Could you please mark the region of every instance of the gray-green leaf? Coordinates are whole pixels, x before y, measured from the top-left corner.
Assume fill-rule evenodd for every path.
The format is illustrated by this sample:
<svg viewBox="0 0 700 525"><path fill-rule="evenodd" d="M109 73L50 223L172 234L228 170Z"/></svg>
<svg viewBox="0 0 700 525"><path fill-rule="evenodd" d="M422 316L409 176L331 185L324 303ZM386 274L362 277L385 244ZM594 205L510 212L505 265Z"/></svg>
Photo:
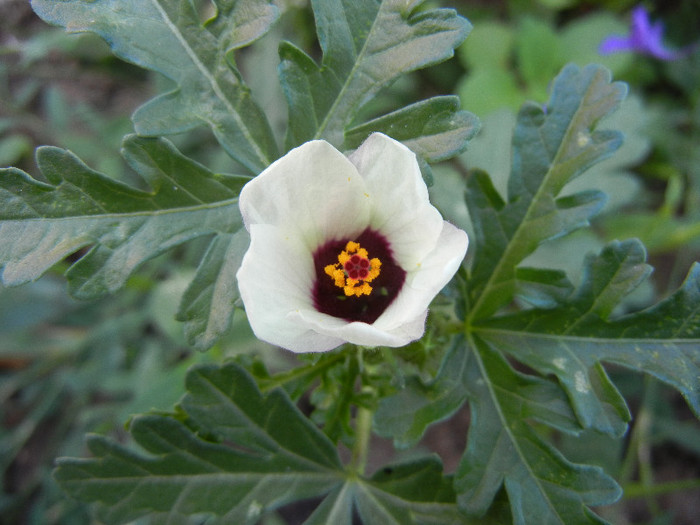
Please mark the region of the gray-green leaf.
<svg viewBox="0 0 700 525"><path fill-rule="evenodd" d="M470 319L486 318L513 299L518 287L517 265L543 241L560 236L587 224L590 217L602 208L605 196L598 191L586 191L563 197L559 196L565 185L595 163L612 154L621 144L621 135L616 132L595 130L597 122L617 106L626 93L626 85L619 83L610 83L610 72L600 66L588 66L582 69L569 64L554 81L551 97L545 108L532 103L524 105L519 114L513 141L512 169L508 187L508 202L503 202L486 175L481 172L470 178L466 201L475 227L475 248L479 253L470 279L471 310Z"/></svg>
<svg viewBox="0 0 700 525"><path fill-rule="evenodd" d="M108 523L122 523L145 515L170 523L186 523L187 516L215 516L220 523L253 524L266 512L289 502L323 496L323 501L308 519L306 525L325 523L352 524L353 508L367 524L425 525L466 524L471 523L458 510L450 477L443 476L441 462L433 457L385 467L367 479L343 468L333 443L297 409L282 390L277 389L263 396L248 373L233 363L221 366L207 365L194 368L187 375L187 393L182 402L180 415L143 415L132 419L129 430L142 451L134 451L105 438L92 435L88 442L94 457L86 459L62 458L54 474L62 488L75 498L97 504L100 517Z"/></svg>
<svg viewBox="0 0 700 525"><path fill-rule="evenodd" d="M93 436L88 442L94 459L61 459L55 475L60 485L72 496L87 502L97 502L101 518L110 523L121 523L146 515L175 518L200 514L219 516L223 523L254 524L266 510L292 501L325 494L341 484L343 477L342 468L333 444L296 409L285 394L278 390L263 398L249 375L235 365L221 367L203 366L189 372L187 382L189 392L183 402L183 408L191 419L188 426L172 416L162 415L136 416L129 425L132 436L148 455L131 451L103 437Z"/></svg>
<svg viewBox="0 0 700 525"><path fill-rule="evenodd" d="M210 348L223 333L229 328L239 297L236 275L249 243L249 237L244 228L235 233L221 233L215 237L204 255L194 278L183 295L176 319L184 322L185 335L189 343L196 349L203 350Z"/></svg>
<svg viewBox="0 0 700 525"><path fill-rule="evenodd" d="M49 183L43 183L14 168L0 169L0 239L0 265L4 285L16 285L36 279L57 262L85 247L90 247L89 251L70 267L67 273L71 294L79 298L91 298L117 290L141 263L183 242L202 235L235 232L241 228L242 222L237 204L238 191L249 178L217 175L181 154L166 140L129 136L124 141L123 156L135 171L145 179L151 189L147 191L135 189L92 170L68 151L53 147L42 147L37 152L37 164Z"/></svg>
<svg viewBox="0 0 700 525"><path fill-rule="evenodd" d="M289 43L283 43L280 47L281 62L280 73L289 107L289 124L286 145L290 148L314 138L324 138L339 148L343 145L345 132L359 109L383 87L400 75L444 60L452 56L455 47L465 39L472 26L452 10L446 9L418 10L422 0L312 0L319 40L323 53L321 66L300 49Z"/></svg>
<svg viewBox="0 0 700 525"><path fill-rule="evenodd" d="M276 143L265 115L253 100L232 61L232 50L249 42L263 34L276 17L276 11L268 0L250 0L235 2L224 0L216 2L220 15L204 27L192 2L188 0L106 0L91 2L79 0L32 0L32 8L47 22L65 27L70 32L91 31L103 37L111 46L116 55L140 66L159 72L175 82L175 89L159 96L139 108L132 117L139 135L154 136L178 133L206 123L230 155L254 174L264 169L278 156Z"/></svg>
<svg viewBox="0 0 700 525"><path fill-rule="evenodd" d="M556 376L567 393L581 425L614 435L620 435L626 430L630 415L623 398L607 376L601 362L611 362L651 374L675 388L685 397L696 414L700 413L700 266L695 265L681 288L667 299L644 311L616 318L612 315L615 308L625 296L647 277L651 269L646 265L644 248L637 240L609 244L599 256L587 258L584 282L565 307L549 311L536 310L492 320L477 328L479 336L494 347L508 352L520 361L542 373Z"/></svg>
<svg viewBox="0 0 700 525"><path fill-rule="evenodd" d="M461 152L478 131L480 126L478 119L472 114L466 111L460 110L459 98L451 96L440 96L416 103L360 125L346 131L346 145L350 148L358 147L371 132L381 132L401 141L421 158L428 162L438 162Z"/></svg>
<svg viewBox="0 0 700 525"><path fill-rule="evenodd" d="M473 355L466 377L466 386L469 391L472 410L472 422L468 436L468 445L455 476L455 485L460 506L469 514L477 516L486 513L498 491L503 487L508 495L514 524L524 525L528 523L568 525L606 523L586 506L610 503L619 498L621 491L617 484L598 467L573 464L535 433L527 418L538 419L551 424L557 421L570 429L573 425L570 410L553 388L542 389L541 381L515 374L502 357L475 338L472 347ZM512 379L517 379L518 388L513 389Z"/></svg>

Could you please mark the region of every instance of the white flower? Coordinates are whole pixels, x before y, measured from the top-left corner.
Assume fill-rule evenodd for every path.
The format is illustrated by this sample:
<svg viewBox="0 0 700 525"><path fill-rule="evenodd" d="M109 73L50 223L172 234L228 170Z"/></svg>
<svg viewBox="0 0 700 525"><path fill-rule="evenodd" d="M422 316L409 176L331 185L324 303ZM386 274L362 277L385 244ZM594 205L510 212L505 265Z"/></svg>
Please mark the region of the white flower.
<svg viewBox="0 0 700 525"><path fill-rule="evenodd" d="M326 141L310 141L293 150L275 162L243 188L238 202L251 242L237 275L241 295L251 327L258 338L295 352L318 352L330 350L346 342L366 346L402 346L422 336L429 304L459 268L467 249L468 239L466 233L443 220L439 212L431 204L414 154L402 144L380 133L375 133L347 158Z"/></svg>

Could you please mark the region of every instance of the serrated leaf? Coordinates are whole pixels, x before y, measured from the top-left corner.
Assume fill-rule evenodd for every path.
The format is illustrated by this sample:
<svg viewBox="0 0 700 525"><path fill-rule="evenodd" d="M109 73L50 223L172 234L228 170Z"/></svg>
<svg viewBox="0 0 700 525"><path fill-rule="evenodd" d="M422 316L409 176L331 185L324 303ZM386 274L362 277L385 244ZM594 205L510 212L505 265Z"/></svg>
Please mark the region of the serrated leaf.
<svg viewBox="0 0 700 525"><path fill-rule="evenodd" d="M214 238L204 255L195 276L182 297L177 319L184 322L185 335L189 343L198 350L207 350L229 329L235 307L238 303L239 297L236 275L248 246L249 238L246 231L242 229L235 233L219 234Z"/></svg>
<svg viewBox="0 0 700 525"><path fill-rule="evenodd" d="M353 508L355 508L363 523L367 525L378 523L390 525L466 525L474 522L461 514L455 504L451 480L442 476L442 463L435 458L431 457L417 460L407 463L388 466L380 470L368 480L360 479L352 479L329 494L303 525L324 525L330 523L341 525L349 525L353 523ZM477 523L490 524L490 520Z"/></svg>
<svg viewBox="0 0 700 525"><path fill-rule="evenodd" d="M264 35L279 16L279 10L277 6L267 0L216 0L215 5L217 12L206 24L206 28L216 37L221 39L221 47L227 51L230 59L231 52L247 45Z"/></svg>
<svg viewBox="0 0 700 525"><path fill-rule="evenodd" d="M283 43L280 47L281 64L280 75L289 107L289 124L286 145L290 148L314 138L323 138L340 148L344 144L344 130L349 126L360 107L381 89L401 74L434 64L452 56L454 48L465 39L472 26L452 10L446 9L418 10L423 0L312 0L323 58L320 67L303 51L289 43Z"/></svg>
<svg viewBox="0 0 700 525"><path fill-rule="evenodd" d="M234 364L221 367L202 366L192 369L187 376L188 393L181 404L189 418L189 426L169 415L148 415L135 417L130 424L131 435L144 452L134 452L103 437L93 436L88 443L94 459L61 459L54 475L62 488L79 500L97 503L101 518L109 523L122 523L145 515L164 516L175 519L198 514L218 516L223 523L255 524L264 511L292 501L322 495L342 484L344 475L335 449L323 434L303 416L279 389L263 397L248 374ZM224 442L204 441L202 434L215 437Z"/></svg>
<svg viewBox="0 0 700 525"><path fill-rule="evenodd" d="M479 131L479 121L473 114L460 110L459 97L441 96L419 102L347 130L345 135L346 145L350 148L357 148L371 132L382 132L402 142L421 158L428 162L437 162L453 156L464 150L468 141Z"/></svg>
<svg viewBox="0 0 700 525"><path fill-rule="evenodd" d="M554 381L516 372L499 353L477 337L468 337L469 345L462 339L450 350L435 380L425 386L416 380L407 382L406 388L395 395L382 399L375 420L379 434L394 439L397 446L414 445L428 426L454 413L468 396L472 411L466 451L455 478L458 502L464 511L479 520L493 510L493 499L504 488L510 502L513 523L602 523L587 506L612 502L619 497L619 488L600 468L570 463L532 429L531 423L536 422L576 436L582 429L565 393Z"/></svg>
<svg viewBox="0 0 700 525"><path fill-rule="evenodd" d="M393 437L396 445L400 447L415 445L429 426L450 416L458 410L469 396L468 379L474 364L474 355L466 345L463 337L455 340L434 380L426 385L414 378L406 383L406 387L393 396L386 397L381 400L375 417L376 433L386 437ZM503 392L502 399L512 397L509 401L523 417L539 421L570 433L577 433L580 428L562 390L550 381L517 373L504 363L499 363L500 367L492 382L492 387Z"/></svg>
<svg viewBox="0 0 700 525"><path fill-rule="evenodd" d="M117 56L145 68L159 72L175 82L175 89L159 96L139 108L132 116L137 134L148 136L157 136L181 132L203 124L208 125L220 143L230 155L253 173L261 171L278 156L274 137L264 114L252 99L250 93L233 64L231 51L251 41L265 32L276 16L270 2L262 0L248 0L243 2L217 1L222 17L209 22L210 31L203 26L192 2L188 0L105 0L90 2L79 0L32 0L32 9L47 22L65 27L68 32L92 31L104 38Z"/></svg>
<svg viewBox="0 0 700 525"><path fill-rule="evenodd" d="M573 290L573 286L569 280L565 272L558 270L552 270L537 268L518 267L515 272L516 284L515 296L531 305L542 308L552 308L563 303L570 295Z"/></svg>
<svg viewBox="0 0 700 525"><path fill-rule="evenodd" d="M48 268L82 248L91 246L90 250L69 268L67 275L72 295L79 298L91 298L117 290L140 264L170 248L195 237L210 234L235 232L242 226L236 196L248 178L216 175L181 154L166 140L129 136L124 141L122 154L133 169L145 179L151 189L147 192L133 188L92 170L69 151L53 147L42 147L37 152L37 164L49 183L43 183L14 168L0 170L0 236L4 241L0 247L0 264L3 284L16 285L39 278Z"/></svg>
<svg viewBox="0 0 700 525"><path fill-rule="evenodd" d="M425 384L418 378L413 376L408 378L405 386L397 394L381 398L374 419L374 430L378 435L393 438L396 446L400 448L406 448L416 445L430 425L447 418L454 414L465 402L467 395L463 380L466 363L463 338L455 338L433 382Z"/></svg>
<svg viewBox="0 0 700 525"><path fill-rule="evenodd" d="M61 487L77 499L97 504L99 516L107 523L123 523L143 516L169 523L185 523L188 516L215 516L220 523L257 524L263 513L290 502L325 495L324 500L305 523L351 523L354 508L366 524L426 525L469 524L457 509L451 478L442 476L442 462L433 457L385 467L368 479L343 469L335 447L322 432L301 413L280 389L263 396L248 373L233 363L223 366L203 365L191 369L187 376L187 393L182 402L180 415L140 415L132 420L129 431L141 450L133 450L103 437L90 436L88 444L94 457L86 459L64 458L59 460L55 476Z"/></svg>
<svg viewBox="0 0 700 525"><path fill-rule="evenodd" d="M424 458L409 463L390 466L381 469L365 483L359 483L356 492L356 503L359 514L365 524L380 523L390 525L399 525L410 524L421 525L466 524L471 523L459 511L454 501L455 495L450 478L445 478L442 474L442 464L437 458Z"/></svg>
<svg viewBox="0 0 700 525"><path fill-rule="evenodd" d="M245 448L253 455L278 453L282 451L289 456L288 461L292 463L299 461L300 468L312 462L330 469L341 467L335 447L314 425L297 410L287 396L280 390L274 390L263 398L251 377L234 363L220 367L214 365L198 367L188 374L186 385L188 393L180 405L198 426L224 440L228 440Z"/></svg>
<svg viewBox="0 0 700 525"><path fill-rule="evenodd" d="M512 300L516 291L516 269L519 263L543 241L563 235L584 225L603 205L604 195L599 192L587 191L563 197L559 196L565 185L594 163L612 154L622 141L619 133L595 130L596 123L616 107L625 95L626 87L619 83L611 83L609 71L599 66L588 66L582 69L570 64L555 79L550 100L545 108L531 103L524 105L519 114L513 141L512 171L508 187L508 202L503 202L490 181L483 173L470 178L467 194L467 203L475 228L475 242L478 255L471 276L471 303L470 319L486 318Z"/></svg>
<svg viewBox="0 0 700 525"><path fill-rule="evenodd" d="M615 502L621 492L617 484L598 467L573 464L536 434L525 419L532 418L571 431L576 428L570 409L554 387L545 389L546 397L539 400L542 381L515 373L500 354L490 349L475 337L471 345L472 355L465 385L469 391L472 415L467 448L455 475L455 486L461 508L471 515L478 516L486 513L501 487L506 488L514 524L530 523L571 525L597 523L606 523L586 506ZM513 390L513 379L521 385ZM538 407L538 412L532 412L529 407ZM530 390L530 386L537 387L535 392ZM521 395L528 401L524 404Z"/></svg>
<svg viewBox="0 0 700 525"><path fill-rule="evenodd" d="M567 392L581 425L614 435L623 434L630 417L624 400L608 377L600 362L615 363L651 374L675 388L685 397L696 414L700 414L700 296L700 266L695 265L681 288L667 299L645 311L610 319L617 304L649 274L650 269L645 263L645 250L637 240L609 244L599 256L588 258L584 282L566 307L550 311L535 310L493 320L477 328L478 335L494 347L511 353L515 358L542 373L555 375Z"/></svg>

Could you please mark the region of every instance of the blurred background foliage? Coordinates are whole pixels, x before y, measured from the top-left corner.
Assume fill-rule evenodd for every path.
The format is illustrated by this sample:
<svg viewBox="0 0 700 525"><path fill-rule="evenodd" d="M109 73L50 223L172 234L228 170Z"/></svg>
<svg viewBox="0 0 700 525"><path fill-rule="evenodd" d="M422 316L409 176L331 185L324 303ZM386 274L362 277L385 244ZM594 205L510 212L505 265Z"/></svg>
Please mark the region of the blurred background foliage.
<svg viewBox="0 0 700 525"><path fill-rule="evenodd" d="M656 272L653 280L629 300L628 309L652 303L676 287L700 252L700 46L700 5L697 0L643 1L653 20L663 20L667 46L688 51L678 61L666 62L630 53L601 56L597 47L608 34L627 34L633 0L445 0L426 3L457 8L475 27L452 61L400 78L363 111L377 114L431 95L453 93L461 98L463 107L482 118L482 131L460 157L434 167L433 200L448 218L469 231L469 218L460 195L472 168L487 170L502 193L510 167L510 138L517 108L526 100L545 102L550 81L565 63L602 63L630 85L630 97L607 124L626 133L623 149L572 186L603 188L610 200L592 228L541 247L527 263L559 266L577 283L584 254L612 239L642 238ZM264 361L268 370L289 367L292 358L255 340L243 318L235 319L230 334L204 355L188 348L175 315L177 300L197 264L205 239L152 260L117 295L93 303L77 302L67 296L60 268L30 286L0 289L0 462L3 474L0 501L0 524L92 524L89 510L62 496L50 476L54 458L63 455L84 456L83 437L87 431L124 435L123 425L132 413L170 408L182 394L184 372L191 364L233 357ZM117 151L123 135L132 131L129 114L159 90L164 80L114 58L105 43L93 35L70 35L41 23L25 0L0 0L0 166L14 165L36 175L33 150L44 143L70 149L95 169L139 186ZM598 462L621 483L627 493L621 502L600 512L614 523L700 524L700 428L680 397L653 380L618 369L613 377L632 406L636 421L626 440L619 442L591 433L585 448L561 435L550 436L571 460ZM283 16L270 33L238 56L243 75L267 113L281 144L287 109L276 78L278 41L285 38L318 57L311 11L304 0L278 0ZM195 131L174 139L180 150L214 170L231 171L230 161L208 133ZM427 439L464 440L463 420L434 430ZM448 468L457 461L448 455L461 447L447 445L439 449ZM267 523L296 523L290 512L286 522L266 517ZM334 397L332 384L317 394Z"/></svg>

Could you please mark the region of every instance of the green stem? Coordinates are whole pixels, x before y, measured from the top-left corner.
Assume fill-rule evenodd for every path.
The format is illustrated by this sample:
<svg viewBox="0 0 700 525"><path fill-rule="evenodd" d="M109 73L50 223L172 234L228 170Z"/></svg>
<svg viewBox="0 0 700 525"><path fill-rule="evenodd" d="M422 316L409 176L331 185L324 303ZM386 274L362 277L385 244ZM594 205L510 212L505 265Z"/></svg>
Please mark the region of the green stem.
<svg viewBox="0 0 700 525"><path fill-rule="evenodd" d="M345 352L339 351L333 355L314 364L302 367L294 368L288 371L276 374L265 381L261 381L260 388L261 392L266 393L273 389L300 378L307 376L313 377L320 374L337 363L345 358Z"/></svg>
<svg viewBox="0 0 700 525"><path fill-rule="evenodd" d="M620 468L619 480L622 485L626 485L634 476L636 470L643 471L644 476L650 475L648 469L641 464L647 459L648 454L645 454L649 446L649 435L652 416L650 412L649 403L651 398L650 394L654 386L649 377L645 377L643 387L642 402L631 430L628 447ZM649 483L648 477L642 481Z"/></svg>
<svg viewBox="0 0 700 525"><path fill-rule="evenodd" d="M366 407L358 404L355 419L355 441L353 447L350 467L353 472L360 476L364 475L366 467L372 427L373 411ZM364 362L363 358L365 349L357 346L355 356L360 374L361 382L360 390L364 391L372 388L366 384L367 378L364 373Z"/></svg>
<svg viewBox="0 0 700 525"><path fill-rule="evenodd" d="M644 498L651 496L656 496L669 493L690 490L695 490L700 489L700 479L689 479L685 480L679 480L648 485L644 483L629 483L624 486L624 492L623 499Z"/></svg>
<svg viewBox="0 0 700 525"><path fill-rule="evenodd" d="M373 414L371 410L360 405L357 410L355 431L356 437L352 452L351 469L360 476L364 474L367 462L368 453L371 434L372 418Z"/></svg>

